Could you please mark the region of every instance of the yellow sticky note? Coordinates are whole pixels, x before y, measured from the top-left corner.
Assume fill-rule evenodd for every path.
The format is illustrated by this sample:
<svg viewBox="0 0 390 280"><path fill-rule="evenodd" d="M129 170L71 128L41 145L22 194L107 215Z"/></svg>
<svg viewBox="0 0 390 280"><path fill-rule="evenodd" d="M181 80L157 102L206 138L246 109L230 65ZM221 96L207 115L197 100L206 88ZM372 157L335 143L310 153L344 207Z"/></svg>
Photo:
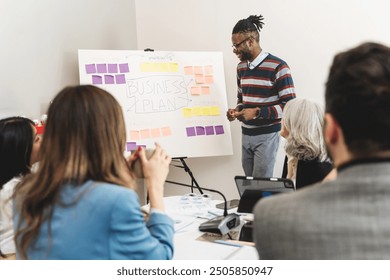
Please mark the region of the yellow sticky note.
<svg viewBox="0 0 390 280"><path fill-rule="evenodd" d="M142 72L151 72L152 69L151 64L152 63L148 63L147 62L143 63L140 65L141 71Z"/></svg>
<svg viewBox="0 0 390 280"><path fill-rule="evenodd" d="M183 108L182 111L183 117L188 118L192 117L192 109L190 108Z"/></svg>
<svg viewBox="0 0 390 280"><path fill-rule="evenodd" d="M200 107L193 107L192 110L193 115L196 116L201 116L202 114L202 108Z"/></svg>
<svg viewBox="0 0 390 280"><path fill-rule="evenodd" d="M179 71L179 67L178 63L169 63L169 71L172 72L177 72Z"/></svg>
<svg viewBox="0 0 390 280"><path fill-rule="evenodd" d="M206 107L202 107L202 114L203 116L207 116L211 115L211 107L209 106L204 106Z"/></svg>
<svg viewBox="0 0 390 280"><path fill-rule="evenodd" d="M216 115L220 115L220 110L219 106L211 106L211 115L215 116Z"/></svg>

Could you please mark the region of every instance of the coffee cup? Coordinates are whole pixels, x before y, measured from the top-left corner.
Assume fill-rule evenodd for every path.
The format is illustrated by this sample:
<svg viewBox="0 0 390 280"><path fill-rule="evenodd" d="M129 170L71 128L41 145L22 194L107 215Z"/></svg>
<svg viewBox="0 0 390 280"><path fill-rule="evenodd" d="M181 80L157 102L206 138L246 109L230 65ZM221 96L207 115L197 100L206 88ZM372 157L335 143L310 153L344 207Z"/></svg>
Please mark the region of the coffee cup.
<svg viewBox="0 0 390 280"><path fill-rule="evenodd" d="M143 173L141 160L139 156L133 161L131 168L134 173L135 177L140 178L144 178L144 174ZM144 149L145 153L147 159L150 159L154 153L155 150L153 149ZM138 151L136 151L132 153L138 153Z"/></svg>

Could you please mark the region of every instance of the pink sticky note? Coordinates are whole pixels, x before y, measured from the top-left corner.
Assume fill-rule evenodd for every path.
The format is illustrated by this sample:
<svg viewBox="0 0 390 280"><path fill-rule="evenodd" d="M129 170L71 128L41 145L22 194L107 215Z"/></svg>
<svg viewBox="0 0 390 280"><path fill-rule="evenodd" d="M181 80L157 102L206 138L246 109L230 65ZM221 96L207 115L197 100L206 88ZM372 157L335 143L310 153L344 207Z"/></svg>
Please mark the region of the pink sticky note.
<svg viewBox="0 0 390 280"><path fill-rule="evenodd" d="M196 135L205 135L205 128L201 126L196 126Z"/></svg>
<svg viewBox="0 0 390 280"><path fill-rule="evenodd" d="M118 65L116 64L108 64L108 73L117 73L118 71Z"/></svg>
<svg viewBox="0 0 390 280"><path fill-rule="evenodd" d="M214 83L214 79L212 75L206 75L204 78L205 83L209 84L213 84Z"/></svg>
<svg viewBox="0 0 390 280"><path fill-rule="evenodd" d="M172 134L171 131L170 127L162 127L161 130L163 136L170 136Z"/></svg>
<svg viewBox="0 0 390 280"><path fill-rule="evenodd" d="M86 72L87 74L91 74L96 73L96 68L95 64L86 64L85 66Z"/></svg>
<svg viewBox="0 0 390 280"><path fill-rule="evenodd" d="M109 75L104 75L104 78L105 84L115 84L114 77L115 76Z"/></svg>
<svg viewBox="0 0 390 280"><path fill-rule="evenodd" d="M123 74L118 74L120 75L115 75L116 84L125 84L126 82L125 75Z"/></svg>
<svg viewBox="0 0 390 280"><path fill-rule="evenodd" d="M205 77L202 75L195 75L195 80L196 84L204 84L205 82Z"/></svg>
<svg viewBox="0 0 390 280"><path fill-rule="evenodd" d="M201 86L201 93L204 94L210 94L210 90L209 86Z"/></svg>
<svg viewBox="0 0 390 280"><path fill-rule="evenodd" d="M219 125L215 126L215 132L217 135L220 134L224 134L224 130L222 125Z"/></svg>
<svg viewBox="0 0 390 280"><path fill-rule="evenodd" d="M191 95L200 95L201 93L201 88L197 86L192 86L191 89Z"/></svg>
<svg viewBox="0 0 390 280"><path fill-rule="evenodd" d="M191 66L186 66L185 65L184 70L185 75L193 75L193 67Z"/></svg>
<svg viewBox="0 0 390 280"><path fill-rule="evenodd" d="M137 149L137 145L136 142L127 142L126 145L126 150L129 151L133 151Z"/></svg>
<svg viewBox="0 0 390 280"><path fill-rule="evenodd" d="M161 136L161 132L160 128L152 128L150 131L152 139L153 138L157 138Z"/></svg>
<svg viewBox="0 0 390 280"><path fill-rule="evenodd" d="M140 131L141 137L143 139L151 138L150 137L150 130L148 129L144 129Z"/></svg>
<svg viewBox="0 0 390 280"><path fill-rule="evenodd" d="M212 126L206 126L205 129L206 135L214 135L214 127Z"/></svg>
<svg viewBox="0 0 390 280"><path fill-rule="evenodd" d="M140 132L136 130L131 130L129 133L129 135L130 139L135 140L139 140L140 138Z"/></svg>
<svg viewBox="0 0 390 280"><path fill-rule="evenodd" d="M195 128L193 127L187 127L186 130L187 136L192 137L190 136L194 136L196 135L195 130Z"/></svg>
<svg viewBox="0 0 390 280"><path fill-rule="evenodd" d="M92 75L92 84L102 84L103 82L103 80L101 76L97 75Z"/></svg>
<svg viewBox="0 0 390 280"><path fill-rule="evenodd" d="M97 64L97 72L100 73L107 73L107 65L105 64Z"/></svg>
<svg viewBox="0 0 390 280"><path fill-rule="evenodd" d="M129 67L128 63L121 63L123 64L119 64L119 67L120 73L125 73L129 72Z"/></svg>

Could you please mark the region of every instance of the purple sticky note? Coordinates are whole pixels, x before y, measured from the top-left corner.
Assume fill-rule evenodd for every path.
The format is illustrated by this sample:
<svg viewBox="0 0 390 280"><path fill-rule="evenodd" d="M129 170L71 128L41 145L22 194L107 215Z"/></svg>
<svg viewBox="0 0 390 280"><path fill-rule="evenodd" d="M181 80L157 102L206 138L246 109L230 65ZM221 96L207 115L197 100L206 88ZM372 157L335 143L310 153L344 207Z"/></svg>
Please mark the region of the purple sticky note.
<svg viewBox="0 0 390 280"><path fill-rule="evenodd" d="M97 72L100 73L107 73L107 65L105 64L97 64Z"/></svg>
<svg viewBox="0 0 390 280"><path fill-rule="evenodd" d="M196 126L196 134L199 135L205 135L205 128L201 126Z"/></svg>
<svg viewBox="0 0 390 280"><path fill-rule="evenodd" d="M128 73L129 71L129 67L128 63L121 63L123 64L119 64L119 67L120 73Z"/></svg>
<svg viewBox="0 0 390 280"><path fill-rule="evenodd" d="M108 64L108 73L117 73L118 71L118 69L117 64Z"/></svg>
<svg viewBox="0 0 390 280"><path fill-rule="evenodd" d="M116 83L117 84L125 84L126 82L125 75L123 74L118 74L120 75L115 75Z"/></svg>
<svg viewBox="0 0 390 280"><path fill-rule="evenodd" d="M195 128L193 127L188 127L186 128L187 136L189 137L197 135L195 133Z"/></svg>
<svg viewBox="0 0 390 280"><path fill-rule="evenodd" d="M105 84L115 84L114 77L113 75L104 75L104 78Z"/></svg>
<svg viewBox="0 0 390 280"><path fill-rule="evenodd" d="M126 145L126 150L129 151L133 151L137 149L137 147L136 142L127 142Z"/></svg>
<svg viewBox="0 0 390 280"><path fill-rule="evenodd" d="M95 64L86 64L85 66L86 72L87 74L91 74L96 73L96 68Z"/></svg>
<svg viewBox="0 0 390 280"><path fill-rule="evenodd" d="M214 127L212 126L207 126L205 127L206 135L214 135Z"/></svg>
<svg viewBox="0 0 390 280"><path fill-rule="evenodd" d="M92 84L102 84L103 82L103 80L101 76L97 75L92 75Z"/></svg>
<svg viewBox="0 0 390 280"><path fill-rule="evenodd" d="M217 125L219 126L215 126L215 132L217 135L220 134L224 134L224 130L222 125Z"/></svg>

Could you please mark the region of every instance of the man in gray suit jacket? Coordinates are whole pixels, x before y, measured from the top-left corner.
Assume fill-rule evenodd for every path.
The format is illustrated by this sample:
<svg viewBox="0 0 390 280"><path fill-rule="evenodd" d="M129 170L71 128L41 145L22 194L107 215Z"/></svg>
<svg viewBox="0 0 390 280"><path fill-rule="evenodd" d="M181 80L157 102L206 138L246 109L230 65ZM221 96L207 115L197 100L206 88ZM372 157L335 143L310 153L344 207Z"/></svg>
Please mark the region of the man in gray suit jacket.
<svg viewBox="0 0 390 280"><path fill-rule="evenodd" d="M390 259L390 48L376 43L366 43L335 56L326 85L325 100L326 104L324 136L328 150L334 161L338 174L336 180L310 186L291 194L282 194L261 200L255 207L254 238L260 259Z"/></svg>

